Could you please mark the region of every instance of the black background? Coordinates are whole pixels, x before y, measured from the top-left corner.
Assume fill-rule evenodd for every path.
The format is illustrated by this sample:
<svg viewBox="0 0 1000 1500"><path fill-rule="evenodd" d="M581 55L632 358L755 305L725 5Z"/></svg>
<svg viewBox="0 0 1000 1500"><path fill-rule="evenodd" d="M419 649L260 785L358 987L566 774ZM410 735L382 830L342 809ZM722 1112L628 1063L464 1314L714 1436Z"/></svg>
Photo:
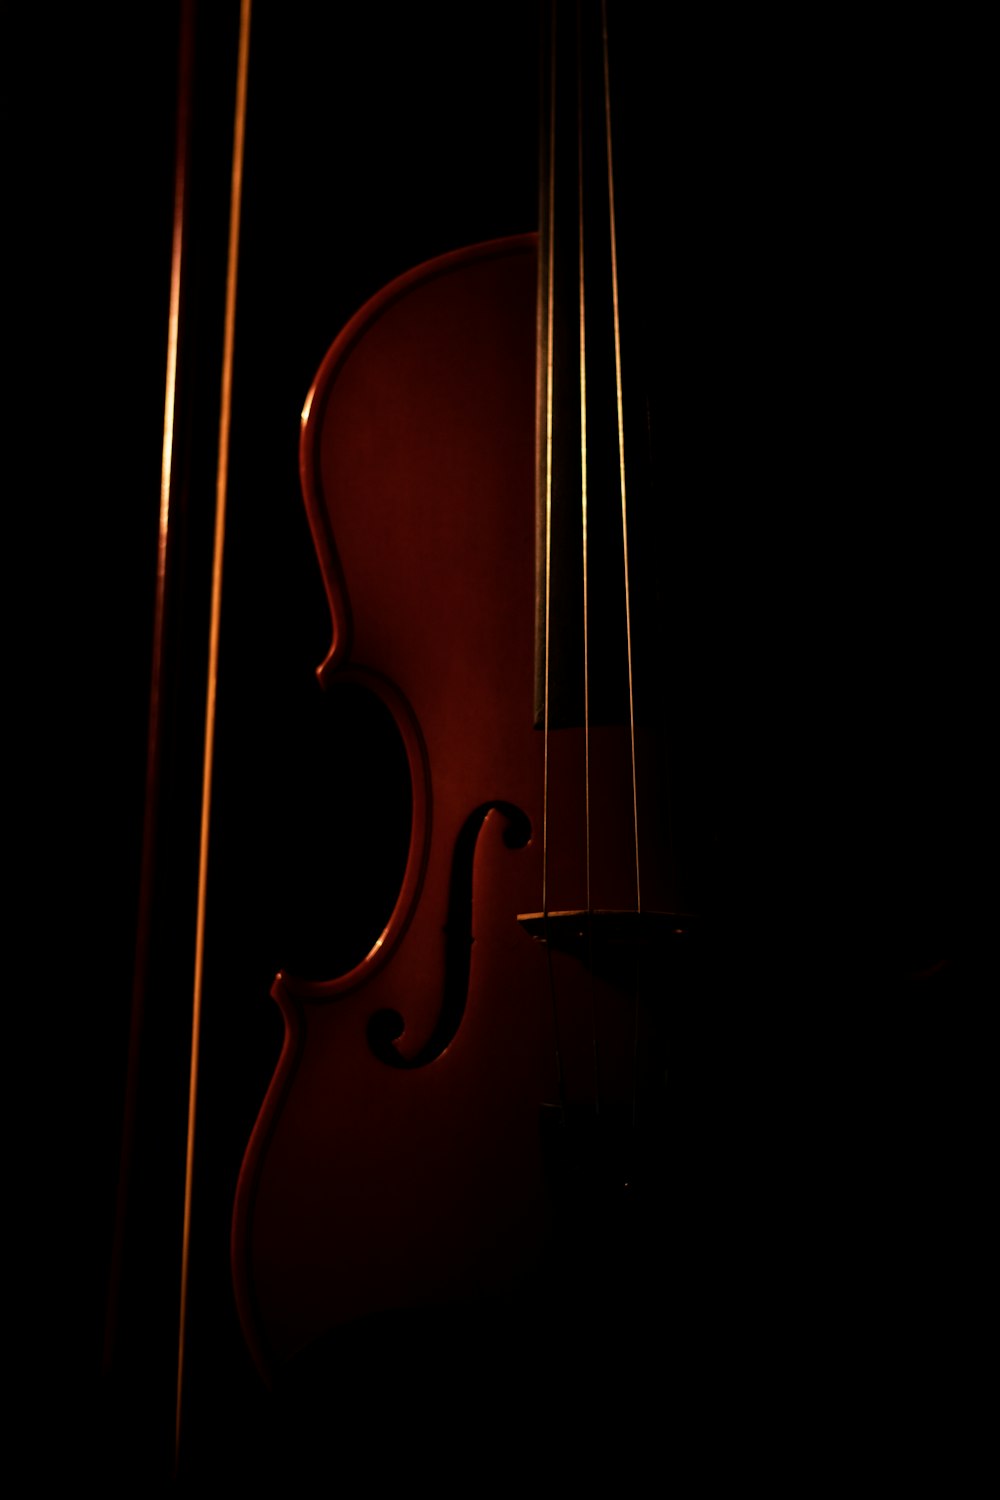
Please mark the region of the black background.
<svg viewBox="0 0 1000 1500"><path fill-rule="evenodd" d="M647 290L665 355L657 393L676 515L676 559L666 562L688 622L667 670L678 678L726 961L708 1015L691 1024L679 1103L711 1267L698 1295L719 1311L737 1408L773 1366L773 1402L796 1401L849 1437L872 1426L903 1451L946 1450L957 1419L950 1378L976 1315L980 991L974 979L982 809L975 750L982 671L980 288L981 109L974 37L845 18L790 33L749 20L664 18L634 51L631 128L655 273ZM52 563L36 688L53 775L36 880L41 928L24 981L45 996L31 1054L65 1058L52 1143L29 1152L30 1206L58 1266L32 1303L41 1410L82 1417L67 1445L100 1471L149 1481L170 1471L201 712L235 52L235 14L220 6L198 21L184 395L185 547L174 632L151 978L146 1001L119 1327L109 1376L100 1369L126 1070L141 848L168 296L179 13L166 5L77 16L25 49L23 242L36 317L24 367L45 419L35 448L41 554ZM391 277L443 250L536 226L536 20L532 3L356 14L351 7L259 4L254 18L238 317L192 1271L186 1468L191 1474L251 1472L274 1414L244 1352L228 1283L228 1229L236 1172L281 1044L269 983L280 966L324 977L358 957L383 917L406 823L394 746L369 716L321 704L312 674L328 643L328 616L297 485L300 406L325 350L347 318ZM762 1443L788 1443L772 1410Z"/></svg>

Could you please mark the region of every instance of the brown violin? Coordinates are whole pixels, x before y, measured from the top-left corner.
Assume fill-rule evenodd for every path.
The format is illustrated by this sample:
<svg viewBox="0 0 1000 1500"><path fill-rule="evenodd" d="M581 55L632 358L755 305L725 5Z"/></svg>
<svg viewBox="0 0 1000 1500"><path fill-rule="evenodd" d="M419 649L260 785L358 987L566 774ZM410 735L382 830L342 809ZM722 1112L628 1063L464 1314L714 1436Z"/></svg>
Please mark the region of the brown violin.
<svg viewBox="0 0 1000 1500"><path fill-rule="evenodd" d="M404 747L413 805L405 873L384 932L356 968L323 981L279 974L272 989L285 1023L284 1047L241 1167L232 1232L233 1274L242 1326L259 1369L272 1382L396 1319L436 1329L551 1324L592 1345L595 1276L626 1299L662 1243L647 1231L658 1213L665 1091L664 1012L692 926L668 791L659 564L665 509L650 432L649 354L639 333L627 334L607 34L596 6L582 31L561 7L546 45L547 139L540 234L475 245L423 264L387 286L356 314L327 353L304 407L300 454L301 485L332 619L332 645L317 674L324 689L358 684L386 707Z"/></svg>

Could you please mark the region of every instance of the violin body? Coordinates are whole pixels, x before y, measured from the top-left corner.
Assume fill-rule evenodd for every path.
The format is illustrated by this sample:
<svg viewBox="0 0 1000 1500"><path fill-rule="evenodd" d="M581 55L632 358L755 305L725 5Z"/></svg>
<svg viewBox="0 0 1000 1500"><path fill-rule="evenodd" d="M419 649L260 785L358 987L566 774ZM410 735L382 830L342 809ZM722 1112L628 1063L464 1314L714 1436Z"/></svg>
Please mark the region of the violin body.
<svg viewBox="0 0 1000 1500"><path fill-rule="evenodd" d="M349 973L319 982L278 975L273 992L285 1023L285 1046L242 1164L231 1248L238 1307L249 1346L268 1379L337 1329L392 1312L502 1299L530 1282L556 1243L570 1170L546 1123L601 1106L605 1123L628 1134L640 1099L656 1099L663 1063L657 1046L663 970L642 988L656 1004L635 1006L637 959L632 949L596 956L593 942L542 941L524 915L546 912L637 909L632 740L626 724L539 730L533 702L536 602L536 238L528 235L447 255L393 282L359 312L333 345L317 376L303 416L300 475L332 618L333 640L319 680L360 682L386 705L404 744L412 787L412 822L405 874L392 915L371 953ZM649 879L642 898L651 909L670 907L658 738L636 738ZM613 1200L625 1190L629 1170L619 1160L611 1170ZM602 1172L588 1147L590 1181Z"/></svg>

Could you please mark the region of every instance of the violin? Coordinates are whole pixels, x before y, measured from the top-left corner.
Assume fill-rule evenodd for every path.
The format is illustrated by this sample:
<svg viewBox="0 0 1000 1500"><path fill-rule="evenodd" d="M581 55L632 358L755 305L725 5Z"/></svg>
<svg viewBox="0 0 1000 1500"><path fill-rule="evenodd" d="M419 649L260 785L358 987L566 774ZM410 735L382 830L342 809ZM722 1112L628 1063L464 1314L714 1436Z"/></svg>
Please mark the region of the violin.
<svg viewBox="0 0 1000 1500"><path fill-rule="evenodd" d="M977 819L951 819L951 791L966 777L959 705L972 635L946 579L964 580L959 557L915 525L917 494L954 495L954 463L976 404L942 390L962 364L942 336L942 354L899 369L926 346L923 318L935 285L951 311L952 285L928 248L929 218L947 227L954 265L970 241L955 227L954 163L926 188L933 153L911 150L913 218L879 237L899 206L868 143L837 158L868 166L858 243L914 272L896 359L863 368L873 328L886 331L885 285L870 276L868 252L844 273L843 238L807 254L809 182L830 199L806 130L799 154L772 156L767 100L789 101L780 61L770 75L734 55L701 117L718 121L725 148L694 155L714 216L687 211L672 244L637 222L635 184L616 174L629 616L624 601L614 337L595 314L613 283L600 267L607 230L584 239L585 360L580 362L576 118L539 234L446 256L395 281L360 312L321 370L306 410L303 478L334 640L321 673L327 699L367 699L391 724L411 791L410 833L393 909L361 962L241 981L232 959L260 951L246 899L213 904L226 915L209 1016L190 1378L193 1443L215 1441L225 1385L205 1346L230 1312L228 1260L211 1295L212 1247L224 1250L236 1169L272 1069L261 1084L233 1061L249 995L286 1042L241 1171L232 1258L244 1336L274 1391L334 1463L360 1433L393 1442L411 1419L409 1453L441 1455L473 1407L492 1413L493 1437L524 1429L529 1396L580 1455L587 1422L628 1436L684 1426L663 1371L685 1361L679 1322L725 1375L787 1427L785 1397L826 1363L834 1324L883 1338L888 1294L900 1389L940 1422L935 1373L973 1366L944 1329L955 1326L953 1288L969 1282L965 1204L980 1202L968 1123L969 1008L933 922L958 927L957 881L970 867L955 831ZM176 1102L186 900L160 905L115 1371L131 1399L115 1438L165 1447L175 1337L175 1198L150 1166L168 1151ZM747 664L742 701L707 674L747 810L737 838L742 923L727 981L689 1003L707 958L690 913L709 910L686 826L693 647L709 618ZM923 994L870 978L881 936L899 911L925 951ZM273 613L247 608L259 635L232 634L251 689L299 763L262 655ZM229 764L220 780L241 820L233 862L267 841L255 796ZM667 303L688 308L667 422L659 369ZM685 585L696 508L712 534L710 609ZM852 444L859 389L887 427L877 474ZM716 1028L698 1058L666 1034L696 1008ZM582 566L581 369L586 372L587 570ZM709 475L697 489L678 480L677 445L686 441ZM628 115L612 110L616 167L635 143ZM674 1174L686 1152L701 1168L701 1201ZM840 121L843 73L813 114ZM699 1276L677 1263L678 1245L701 1241ZM712 74L717 45L706 46L688 104ZM609 73L618 77L620 11L610 18ZM760 1361L771 1356L786 1376L775 1401ZM718 381L686 357L703 340ZM639 212L666 184L640 179ZM584 172L584 218L602 197ZM354 918L332 907L327 928L343 932ZM631 632L635 718L626 706ZM342 778L324 794L360 801Z"/></svg>
<svg viewBox="0 0 1000 1500"><path fill-rule="evenodd" d="M657 415L650 328L623 268L642 284L644 247L620 204L611 81L616 63L603 7L554 8L546 37L541 231L447 253L395 279L358 311L328 350L302 412L299 474L332 624L332 642L317 677L328 693L349 684L385 708L404 751L412 801L407 858L394 908L372 949L349 972L318 980L280 972L272 990L284 1023L284 1045L241 1165L232 1226L233 1278L245 1339L264 1378L303 1387L334 1367L356 1385L362 1349L385 1351L377 1331L393 1325L458 1340L460 1367L516 1327L545 1369L542 1339L617 1352L623 1373L661 1313L666 1114L666 1012L683 988L696 916L681 866L686 830L670 793L662 566L667 502L652 432Z"/></svg>

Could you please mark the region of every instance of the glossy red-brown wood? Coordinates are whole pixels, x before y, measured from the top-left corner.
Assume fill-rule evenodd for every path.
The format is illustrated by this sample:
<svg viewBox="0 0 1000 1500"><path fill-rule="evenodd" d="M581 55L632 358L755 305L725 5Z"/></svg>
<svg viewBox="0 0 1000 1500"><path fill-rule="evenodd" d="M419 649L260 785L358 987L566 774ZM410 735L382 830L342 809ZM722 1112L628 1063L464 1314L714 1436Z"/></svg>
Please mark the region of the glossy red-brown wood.
<svg viewBox="0 0 1000 1500"><path fill-rule="evenodd" d="M273 989L287 1028L281 1057L243 1162L233 1224L233 1266L241 1321L258 1364L267 1375L333 1328L364 1315L496 1292L533 1264L545 1241L549 1214L540 1143L539 1111L558 1099L557 1046L570 1098L594 1098L594 1035L600 1038L601 1089L626 1094L632 1083L633 1018L617 987L597 979L572 955L546 952L516 920L542 903L543 737L533 726L536 239L526 236L447 255L398 279L364 307L335 341L317 377L303 416L301 468L306 505L331 609L334 639L319 678L360 680L388 707L404 743L414 792L410 849L399 898L380 940L355 970L318 984L280 974ZM630 909L636 904L629 737L626 728L591 733L591 906ZM392 1009L405 1021L396 1050L411 1063L432 1041L440 1021L455 848L474 810L491 805L476 843L472 878L471 962L462 1021L441 1054L416 1067L390 1067L373 1053L366 1035L371 1016ZM587 906L583 732L569 729L551 736L548 907L553 910ZM532 832L521 848L504 843L510 820L498 804L523 812ZM670 892L650 884L649 904L667 905Z"/></svg>

